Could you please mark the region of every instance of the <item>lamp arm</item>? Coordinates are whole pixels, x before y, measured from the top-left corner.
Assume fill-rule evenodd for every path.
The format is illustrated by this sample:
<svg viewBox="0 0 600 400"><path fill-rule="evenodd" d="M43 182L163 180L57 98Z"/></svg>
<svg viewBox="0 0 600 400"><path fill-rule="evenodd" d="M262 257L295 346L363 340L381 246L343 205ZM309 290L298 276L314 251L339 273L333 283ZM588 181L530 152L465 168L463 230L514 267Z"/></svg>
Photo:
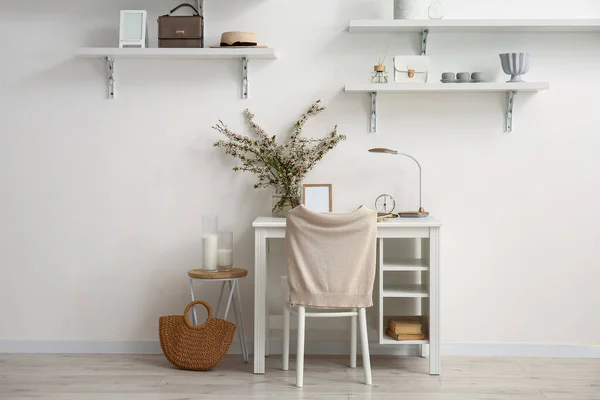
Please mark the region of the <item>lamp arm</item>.
<svg viewBox="0 0 600 400"><path fill-rule="evenodd" d="M419 210L422 210L422 186L423 188L422 181L422 169L420 164L415 158L410 155L403 153L396 153L399 155L405 156L413 160L417 165L419 169Z"/></svg>

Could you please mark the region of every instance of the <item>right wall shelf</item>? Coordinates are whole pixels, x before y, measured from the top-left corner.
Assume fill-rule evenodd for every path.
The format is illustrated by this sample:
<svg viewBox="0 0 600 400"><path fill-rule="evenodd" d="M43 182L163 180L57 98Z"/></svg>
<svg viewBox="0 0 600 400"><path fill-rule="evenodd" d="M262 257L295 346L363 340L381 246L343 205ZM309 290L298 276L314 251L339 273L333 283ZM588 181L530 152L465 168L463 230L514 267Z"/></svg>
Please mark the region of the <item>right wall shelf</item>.
<svg viewBox="0 0 600 400"><path fill-rule="evenodd" d="M394 83L382 84L349 84L345 86L345 92L352 93L369 93L371 96L371 113L370 130L373 134L377 131L377 93L456 93L475 92L484 93L497 92L506 93L506 97L505 132L512 132L513 122L513 115L514 97L517 92L536 92L548 90L550 86L548 82L524 82L520 83L438 83L416 84L398 84Z"/></svg>
<svg viewBox="0 0 600 400"><path fill-rule="evenodd" d="M348 30L352 33L421 33L421 55L427 55L427 45L429 33L462 32L502 32L506 33L533 32L600 32L600 19L451 19L428 20L350 20ZM370 130L373 134L377 129L377 93L383 92L390 93L413 93L418 92L441 93L466 92L506 92L507 103L505 129L506 133L512 131L514 96L517 92L536 92L549 89L549 82L524 82L522 83L475 83L443 84L439 83L425 84L350 84L345 87L345 92L370 92L372 109L371 114Z"/></svg>

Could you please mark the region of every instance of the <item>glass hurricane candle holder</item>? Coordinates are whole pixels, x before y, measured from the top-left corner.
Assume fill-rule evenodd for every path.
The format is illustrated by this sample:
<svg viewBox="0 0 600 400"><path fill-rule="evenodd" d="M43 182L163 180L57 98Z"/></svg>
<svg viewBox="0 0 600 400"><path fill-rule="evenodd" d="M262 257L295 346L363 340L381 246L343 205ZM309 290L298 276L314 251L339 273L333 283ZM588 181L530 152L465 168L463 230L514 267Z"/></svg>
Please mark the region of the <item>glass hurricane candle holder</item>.
<svg viewBox="0 0 600 400"><path fill-rule="evenodd" d="M233 232L219 232L218 237L218 248L217 252L218 256L218 269L221 271L230 271L233 267Z"/></svg>
<svg viewBox="0 0 600 400"><path fill-rule="evenodd" d="M218 271L218 216L204 216L203 219L202 248L202 269L208 271Z"/></svg>

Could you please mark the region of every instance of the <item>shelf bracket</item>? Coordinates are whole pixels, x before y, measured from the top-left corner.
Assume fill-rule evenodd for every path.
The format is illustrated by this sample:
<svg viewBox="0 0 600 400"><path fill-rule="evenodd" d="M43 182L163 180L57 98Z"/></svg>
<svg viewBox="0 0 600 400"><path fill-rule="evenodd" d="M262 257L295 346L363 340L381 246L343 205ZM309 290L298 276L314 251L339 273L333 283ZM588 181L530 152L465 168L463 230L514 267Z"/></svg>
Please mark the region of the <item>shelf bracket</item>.
<svg viewBox="0 0 600 400"><path fill-rule="evenodd" d="M371 113L370 128L370 132L372 133L376 133L377 129L377 92L371 92Z"/></svg>
<svg viewBox="0 0 600 400"><path fill-rule="evenodd" d="M242 98L247 100L248 96L249 87L248 76L248 58L246 57L242 57L241 62L242 60Z"/></svg>
<svg viewBox="0 0 600 400"><path fill-rule="evenodd" d="M110 99L114 99L115 97L115 87L114 66L114 58L110 57L106 57L105 60L107 65L108 81L108 98Z"/></svg>
<svg viewBox="0 0 600 400"><path fill-rule="evenodd" d="M429 29L424 29L422 30L421 51L421 55L424 56L427 54L427 46L429 31Z"/></svg>
<svg viewBox="0 0 600 400"><path fill-rule="evenodd" d="M515 91L509 91L506 93L507 105L506 117L505 126L505 132L508 133L512 132L513 126L513 113L514 101L514 97L517 92Z"/></svg>

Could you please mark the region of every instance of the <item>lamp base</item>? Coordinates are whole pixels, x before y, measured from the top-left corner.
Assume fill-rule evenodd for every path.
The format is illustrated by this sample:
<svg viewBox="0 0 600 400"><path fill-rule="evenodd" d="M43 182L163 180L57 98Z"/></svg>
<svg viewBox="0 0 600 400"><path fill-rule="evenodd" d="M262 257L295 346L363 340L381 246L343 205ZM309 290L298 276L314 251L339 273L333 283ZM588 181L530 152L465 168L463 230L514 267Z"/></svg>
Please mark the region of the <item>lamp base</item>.
<svg viewBox="0 0 600 400"><path fill-rule="evenodd" d="M429 212L427 212L422 208L420 208L419 211L415 212L400 212L398 215L402 218L424 218L429 216Z"/></svg>

